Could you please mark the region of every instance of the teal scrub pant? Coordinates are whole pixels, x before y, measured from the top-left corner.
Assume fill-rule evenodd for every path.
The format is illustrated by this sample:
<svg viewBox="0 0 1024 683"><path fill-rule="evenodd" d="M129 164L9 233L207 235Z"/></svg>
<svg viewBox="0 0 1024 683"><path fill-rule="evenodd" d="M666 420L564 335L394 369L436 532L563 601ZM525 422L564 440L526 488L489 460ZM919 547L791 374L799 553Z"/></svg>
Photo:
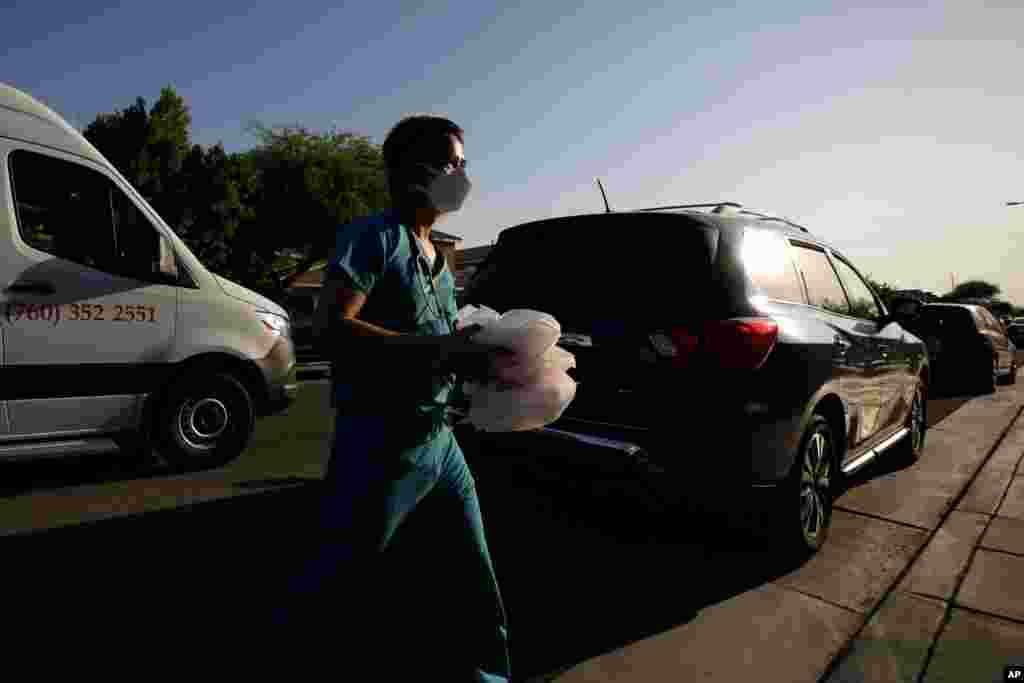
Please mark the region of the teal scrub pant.
<svg viewBox="0 0 1024 683"><path fill-rule="evenodd" d="M429 673L442 673L446 680L493 682L510 680L507 619L488 548L473 477L451 429L446 426L430 442L414 447L402 446L394 421L380 415L337 415L321 513L322 533L314 558L294 586L289 625L325 623L337 653L350 656L353 664L379 671L400 669L419 680ZM388 547L401 526L415 537L400 535L395 549Z"/></svg>

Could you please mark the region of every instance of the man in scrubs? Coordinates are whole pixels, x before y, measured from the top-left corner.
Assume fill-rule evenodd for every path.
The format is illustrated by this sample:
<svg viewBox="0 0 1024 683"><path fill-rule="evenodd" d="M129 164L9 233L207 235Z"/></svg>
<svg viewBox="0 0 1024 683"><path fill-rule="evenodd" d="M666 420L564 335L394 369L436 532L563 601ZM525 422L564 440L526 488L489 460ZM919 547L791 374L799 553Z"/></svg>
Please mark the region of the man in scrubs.
<svg viewBox="0 0 1024 683"><path fill-rule="evenodd" d="M332 352L333 399L336 415L326 482L323 548L300 582L298 603L306 622L322 617L336 646L359 662L375 651L383 653L382 665L402 664L423 675L437 666L443 668L445 681L510 681L507 622L487 544L474 480L446 418L445 407L455 387L457 374L478 372L499 350L472 342L471 335L480 328L455 331L454 277L430 241L432 226L445 214L459 209L469 189L461 128L449 120L434 116L411 116L396 124L382 146L393 209L339 228L322 295L320 327ZM403 565L383 570L384 551L408 516L418 527L417 541L431 549ZM412 662L405 644L401 653L382 650L403 639L415 645L439 634L444 645ZM411 623L422 624L421 603L441 603L445 613L432 614L435 632L409 633Z"/></svg>

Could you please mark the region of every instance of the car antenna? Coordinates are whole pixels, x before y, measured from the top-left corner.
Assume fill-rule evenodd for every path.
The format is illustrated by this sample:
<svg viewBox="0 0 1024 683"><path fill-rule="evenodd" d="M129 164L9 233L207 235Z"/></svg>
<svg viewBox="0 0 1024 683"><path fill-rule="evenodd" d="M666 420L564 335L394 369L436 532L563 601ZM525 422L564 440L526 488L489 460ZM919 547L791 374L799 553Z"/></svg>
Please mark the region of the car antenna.
<svg viewBox="0 0 1024 683"><path fill-rule="evenodd" d="M606 213L610 213L612 209L610 209L605 191L601 182L600 178L595 178L602 195L606 209Z"/></svg>

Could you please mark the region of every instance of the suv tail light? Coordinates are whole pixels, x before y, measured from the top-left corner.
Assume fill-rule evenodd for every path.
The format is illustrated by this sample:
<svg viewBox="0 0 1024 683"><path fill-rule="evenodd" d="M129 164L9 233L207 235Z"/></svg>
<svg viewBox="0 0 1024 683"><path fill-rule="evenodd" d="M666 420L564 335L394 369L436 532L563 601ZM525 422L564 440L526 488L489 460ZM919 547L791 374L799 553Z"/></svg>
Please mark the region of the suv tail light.
<svg viewBox="0 0 1024 683"><path fill-rule="evenodd" d="M673 363L681 367L690 367L696 364L710 362L720 368L734 370L755 370L761 367L775 346L778 336L778 324L770 318L738 318L710 322L695 328L672 328L667 334L655 334L650 337L656 351L664 357L672 358Z"/></svg>

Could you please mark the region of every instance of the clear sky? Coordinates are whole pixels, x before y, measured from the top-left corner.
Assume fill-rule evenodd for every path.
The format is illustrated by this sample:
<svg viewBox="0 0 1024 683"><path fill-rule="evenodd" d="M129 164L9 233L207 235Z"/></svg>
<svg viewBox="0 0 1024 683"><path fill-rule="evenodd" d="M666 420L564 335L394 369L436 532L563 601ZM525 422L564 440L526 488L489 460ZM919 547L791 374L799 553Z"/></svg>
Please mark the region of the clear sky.
<svg viewBox="0 0 1024 683"><path fill-rule="evenodd" d="M4 34L0 79L37 97L81 127L98 113L125 108L139 95L153 103L162 85L172 84L192 108L194 142L237 151L256 144L243 127L250 121L356 131L379 142L402 115L418 112L446 113L464 127L473 190L464 208L438 227L464 237L466 247L490 243L504 226L553 215L603 210L594 177L602 177L614 209L729 199L790 217L835 242L863 271L900 286L947 291L951 278L992 280L1018 305L1024 305L1024 208L1005 208L1006 200L1024 200L1024 8L1019 0L857 4L799 0L770 2L572 2L325 2L265 3L255 10L236 0L117 4L85 1L54 6L26 1L0 11Z"/></svg>

